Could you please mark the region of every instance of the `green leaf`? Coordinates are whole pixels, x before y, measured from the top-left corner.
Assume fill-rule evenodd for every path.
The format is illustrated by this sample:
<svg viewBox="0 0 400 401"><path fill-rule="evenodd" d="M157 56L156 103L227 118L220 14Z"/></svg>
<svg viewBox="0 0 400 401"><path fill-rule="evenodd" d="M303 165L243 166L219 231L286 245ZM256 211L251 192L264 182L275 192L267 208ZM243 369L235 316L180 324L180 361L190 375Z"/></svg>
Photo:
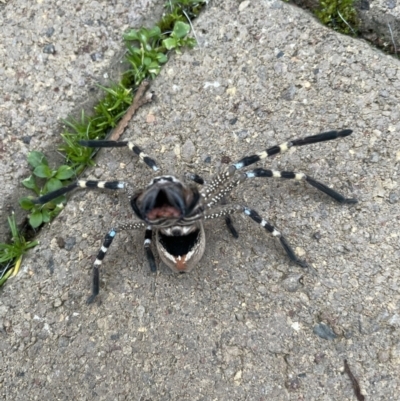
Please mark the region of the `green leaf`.
<svg viewBox="0 0 400 401"><path fill-rule="evenodd" d="M43 209L42 212L42 214L43 222L46 223L50 221L50 213L47 209Z"/></svg>
<svg viewBox="0 0 400 401"><path fill-rule="evenodd" d="M51 169L46 165L40 165L36 167L33 172L37 177L44 178L48 178L52 177L53 173Z"/></svg>
<svg viewBox="0 0 400 401"><path fill-rule="evenodd" d="M152 61L150 57L144 57L143 59L143 63L145 66L149 66L151 62Z"/></svg>
<svg viewBox="0 0 400 401"><path fill-rule="evenodd" d="M38 167L40 165L48 165L48 162L46 158L42 152L34 151L33 151L29 153L27 159L29 164L34 168Z"/></svg>
<svg viewBox="0 0 400 401"><path fill-rule="evenodd" d="M181 21L177 21L174 26L173 32L172 35L178 38L182 38L186 36L189 33L190 29L190 25Z"/></svg>
<svg viewBox="0 0 400 401"><path fill-rule="evenodd" d="M133 29L123 35L124 40L129 41L139 40L138 37L138 31Z"/></svg>
<svg viewBox="0 0 400 401"><path fill-rule="evenodd" d="M34 178L32 174L31 176L30 176L22 181L22 183L26 188L31 189L37 189L36 183Z"/></svg>
<svg viewBox="0 0 400 401"><path fill-rule="evenodd" d="M24 198L19 199L19 203L22 208L22 209L27 210L31 210L35 205L32 200L33 199L26 197L22 197Z"/></svg>
<svg viewBox="0 0 400 401"><path fill-rule="evenodd" d="M59 189L63 187L63 185L61 181L59 179L55 178L51 178L46 184L44 188L44 193L47 193L52 192Z"/></svg>
<svg viewBox="0 0 400 401"><path fill-rule="evenodd" d="M35 228L39 227L42 224L43 220L42 212L41 211L37 211L33 213L32 213L29 218L29 222L32 227Z"/></svg>
<svg viewBox="0 0 400 401"><path fill-rule="evenodd" d="M149 33L149 37L155 38L159 38L161 35L161 31L159 27L157 26L156 26L148 31Z"/></svg>
<svg viewBox="0 0 400 401"><path fill-rule="evenodd" d="M152 62L148 67L148 71L153 74L158 75L160 71L160 65L156 62Z"/></svg>
<svg viewBox="0 0 400 401"><path fill-rule="evenodd" d="M165 54L161 53L157 53L157 59L160 64L163 64L167 62L168 60L167 56Z"/></svg>
<svg viewBox="0 0 400 401"><path fill-rule="evenodd" d="M177 40L174 38L171 37L163 40L163 44L167 50L170 50L176 47L177 43Z"/></svg>
<svg viewBox="0 0 400 401"><path fill-rule="evenodd" d="M148 42L149 38L148 32L146 31L140 30L139 34L138 35L138 39L142 44L146 44Z"/></svg>
<svg viewBox="0 0 400 401"><path fill-rule="evenodd" d="M65 165L61 165L57 170L55 177L56 178L60 180L65 180L71 178L75 173L74 169L72 167Z"/></svg>

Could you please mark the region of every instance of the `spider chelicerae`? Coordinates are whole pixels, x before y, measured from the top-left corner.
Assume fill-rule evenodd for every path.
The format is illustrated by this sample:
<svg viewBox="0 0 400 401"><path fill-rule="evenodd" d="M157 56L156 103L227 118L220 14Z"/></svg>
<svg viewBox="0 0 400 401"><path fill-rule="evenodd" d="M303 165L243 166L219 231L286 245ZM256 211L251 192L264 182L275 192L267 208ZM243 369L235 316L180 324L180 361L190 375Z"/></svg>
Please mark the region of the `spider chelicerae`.
<svg viewBox="0 0 400 401"><path fill-rule="evenodd" d="M347 129L339 131L331 131L288 141L243 158L215 176L208 184L204 185L204 181L198 174L188 174L184 181L170 175L158 176L152 179L147 188L136 190L132 184L121 181L103 181L79 180L67 186L38 198L35 202L41 204L48 202L76 188L105 188L113 190L124 190L128 195L131 207L138 220L131 223L121 223L107 233L93 266L93 278L92 293L87 302L91 304L99 292L100 272L99 270L106 253L118 231L140 229L145 229L144 248L151 271L155 272L157 268L151 245L154 231L156 238L156 247L161 260L175 272L182 273L192 271L203 255L206 244L203 221L223 217L229 230L234 237L239 237L229 217L235 213L243 213L279 240L289 259L303 268L309 267L307 263L298 257L284 236L277 229L250 207L239 204L221 205L226 196L237 186L252 178L279 178L305 181L342 204L355 204L357 199L347 198L324 184L301 172L281 171L258 168L241 172L241 170L270 156L285 152L292 147L307 145L349 136L353 130ZM94 148L111 147L127 147L132 151L149 167L155 171L159 170L155 161L143 152L140 148L130 141L115 141L90 140L79 142L82 146ZM220 207L217 211L212 211L219 203Z"/></svg>

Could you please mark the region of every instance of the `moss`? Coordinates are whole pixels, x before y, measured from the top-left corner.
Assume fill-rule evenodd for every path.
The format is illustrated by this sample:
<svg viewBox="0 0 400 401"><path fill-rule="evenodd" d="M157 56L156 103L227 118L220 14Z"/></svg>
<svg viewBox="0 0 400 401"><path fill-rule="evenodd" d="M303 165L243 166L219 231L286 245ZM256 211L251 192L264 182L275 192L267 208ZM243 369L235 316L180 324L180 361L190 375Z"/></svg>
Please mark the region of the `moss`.
<svg viewBox="0 0 400 401"><path fill-rule="evenodd" d="M350 34L357 35L358 28L360 24L354 5L354 0L319 0L319 7L313 11L317 17L324 25L328 26L337 31L346 34Z"/></svg>

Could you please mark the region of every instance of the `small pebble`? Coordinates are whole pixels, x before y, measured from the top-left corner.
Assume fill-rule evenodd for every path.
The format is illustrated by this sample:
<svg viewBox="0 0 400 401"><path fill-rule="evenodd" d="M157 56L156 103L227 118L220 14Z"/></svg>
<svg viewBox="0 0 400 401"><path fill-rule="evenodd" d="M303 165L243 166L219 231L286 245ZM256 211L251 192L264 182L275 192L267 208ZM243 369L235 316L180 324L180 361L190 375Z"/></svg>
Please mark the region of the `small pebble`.
<svg viewBox="0 0 400 401"><path fill-rule="evenodd" d="M249 134L247 130L242 130L237 133L237 134L240 139L245 139L248 135Z"/></svg>
<svg viewBox="0 0 400 401"><path fill-rule="evenodd" d="M313 328L313 333L324 339L328 340L332 340L336 338L337 338L337 336L330 327L325 324L321 322Z"/></svg>
<svg viewBox="0 0 400 401"><path fill-rule="evenodd" d="M23 143L28 144L30 144L32 137L33 136L23 136L22 139Z"/></svg>
<svg viewBox="0 0 400 401"><path fill-rule="evenodd" d="M321 236L320 232L316 232L313 234L313 238L317 240L320 240L322 236Z"/></svg>
<svg viewBox="0 0 400 401"><path fill-rule="evenodd" d="M47 29L45 33L45 34L47 37L51 37L54 34L55 30L53 27L51 27Z"/></svg>
<svg viewBox="0 0 400 401"><path fill-rule="evenodd" d="M51 54L55 54L56 50L55 51L55 46L52 44L49 44L45 45L43 49L43 53Z"/></svg>
<svg viewBox="0 0 400 401"><path fill-rule="evenodd" d="M282 281L282 284L286 291L290 292L294 292L298 290L301 285L300 280L302 278L302 274L292 274Z"/></svg>
<svg viewBox="0 0 400 401"><path fill-rule="evenodd" d="M103 53L99 52L94 52L96 53L92 53L90 56L93 61L99 61L103 59Z"/></svg>
<svg viewBox="0 0 400 401"><path fill-rule="evenodd" d="M289 390L287 391L293 392L298 391L300 388L301 386L300 381L297 377L295 378L290 379L285 382L285 387Z"/></svg>
<svg viewBox="0 0 400 401"><path fill-rule="evenodd" d="M290 87L283 91L282 90L281 96L284 100L288 100L289 101L293 100L297 91L295 86L293 85L290 86Z"/></svg>
<svg viewBox="0 0 400 401"><path fill-rule="evenodd" d="M76 238L74 237L70 237L65 240L65 249L68 251L72 249L76 243Z"/></svg>
<svg viewBox="0 0 400 401"><path fill-rule="evenodd" d="M387 8L389 9L393 9L395 8L397 4L397 0L387 0L386 3Z"/></svg>
<svg viewBox="0 0 400 401"><path fill-rule="evenodd" d="M54 307L56 308L61 306L62 304L62 303L61 299L57 298L54 302Z"/></svg>

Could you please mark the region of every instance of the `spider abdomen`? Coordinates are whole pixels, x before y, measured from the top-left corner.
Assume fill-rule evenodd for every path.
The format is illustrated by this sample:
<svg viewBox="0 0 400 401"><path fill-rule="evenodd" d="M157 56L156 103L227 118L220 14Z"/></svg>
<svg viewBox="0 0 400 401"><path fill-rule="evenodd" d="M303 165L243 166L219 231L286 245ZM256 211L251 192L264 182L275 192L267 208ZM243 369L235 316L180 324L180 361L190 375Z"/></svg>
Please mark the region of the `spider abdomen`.
<svg viewBox="0 0 400 401"><path fill-rule="evenodd" d="M175 226L164 229L157 230L156 237L156 244L158 252L162 260L169 268L175 272L190 272L198 263L202 257L204 252L206 243L204 230L202 222L199 221L194 224L189 226Z"/></svg>

